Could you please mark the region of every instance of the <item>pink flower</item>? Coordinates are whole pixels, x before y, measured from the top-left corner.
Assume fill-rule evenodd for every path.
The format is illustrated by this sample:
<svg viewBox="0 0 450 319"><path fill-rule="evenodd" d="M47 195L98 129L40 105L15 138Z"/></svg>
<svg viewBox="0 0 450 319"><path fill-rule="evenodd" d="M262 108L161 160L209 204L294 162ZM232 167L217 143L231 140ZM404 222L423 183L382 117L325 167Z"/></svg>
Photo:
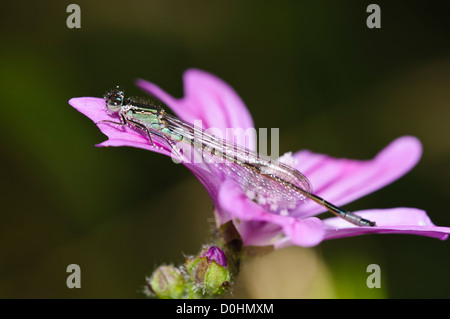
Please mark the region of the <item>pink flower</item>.
<svg viewBox="0 0 450 319"><path fill-rule="evenodd" d="M216 171L210 170L206 163L182 163L190 169L206 188L216 208L215 213L218 226L232 220L239 232L244 244L260 246L271 245L277 248L293 245L306 246L315 246L323 240L374 233L395 233L412 234L433 237L445 240L450 232L450 228L434 226L424 210L403 207L395 208L365 210L354 212L360 216L376 222L377 227L358 227L336 217L320 220L316 215L326 211L323 207L311 201L301 205L287 216L270 212L248 198L239 185ZM347 159L339 159L305 150L284 157L283 160L306 175L313 186L315 194L337 205L344 205L389 184L402 176L415 166L421 156L422 150L421 144L416 137L404 136L393 141L372 159L363 161ZM190 69L184 73L184 97L179 99L173 97L154 84L143 80L138 80L137 85L169 106L176 115L191 123L195 120L201 120L204 128L214 127L223 130L235 127L245 129L254 127L251 115L236 92L224 82L211 74L195 69ZM159 139L153 139L157 149L150 144L147 136L127 126L121 127L100 122L97 126L109 139L97 146L128 146L142 148L171 156L171 148ZM107 114L103 98L84 97L71 99L68 103L96 123L103 120L118 121L118 116ZM254 146L256 141L249 145Z"/></svg>

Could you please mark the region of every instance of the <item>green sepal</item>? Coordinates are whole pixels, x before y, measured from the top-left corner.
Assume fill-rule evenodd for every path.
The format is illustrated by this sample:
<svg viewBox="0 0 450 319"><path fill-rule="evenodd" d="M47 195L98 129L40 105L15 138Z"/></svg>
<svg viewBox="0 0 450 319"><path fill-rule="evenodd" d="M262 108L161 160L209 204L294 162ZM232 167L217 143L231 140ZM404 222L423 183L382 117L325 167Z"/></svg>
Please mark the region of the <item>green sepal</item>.
<svg viewBox="0 0 450 319"><path fill-rule="evenodd" d="M205 293L212 295L220 295L224 293L228 289L230 285L230 279L231 277L228 269L222 266L214 261L212 261L206 271L204 279L204 283Z"/></svg>

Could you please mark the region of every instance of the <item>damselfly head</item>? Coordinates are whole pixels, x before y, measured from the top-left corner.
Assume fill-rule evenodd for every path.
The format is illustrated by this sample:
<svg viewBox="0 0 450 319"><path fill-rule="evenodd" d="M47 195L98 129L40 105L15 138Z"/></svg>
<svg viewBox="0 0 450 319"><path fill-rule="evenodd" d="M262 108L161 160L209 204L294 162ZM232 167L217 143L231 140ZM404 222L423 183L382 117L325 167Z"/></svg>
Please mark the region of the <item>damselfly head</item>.
<svg viewBox="0 0 450 319"><path fill-rule="evenodd" d="M106 103L107 110L111 113L115 113L119 111L123 105L124 99L124 91L123 91L117 86L116 88L112 90L105 94L104 98Z"/></svg>

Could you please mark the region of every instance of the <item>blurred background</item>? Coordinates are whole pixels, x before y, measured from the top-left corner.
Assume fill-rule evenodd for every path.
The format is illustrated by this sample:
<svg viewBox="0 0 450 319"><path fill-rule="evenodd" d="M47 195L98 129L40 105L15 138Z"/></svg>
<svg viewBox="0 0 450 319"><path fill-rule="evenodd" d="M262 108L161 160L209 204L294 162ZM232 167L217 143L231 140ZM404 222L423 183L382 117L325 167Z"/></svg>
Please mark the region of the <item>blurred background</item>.
<svg viewBox="0 0 450 319"><path fill-rule="evenodd" d="M450 226L447 201L450 195L450 124L450 3L446 1L375 1L381 8L381 29L367 29L366 22L368 1L134 1L75 1L81 7L81 29L69 29L66 25L68 1L13 2L3 0L0 15L0 86L1 90L0 143L1 157L0 298L140 298L145 276L162 263L182 263L184 254L195 254L212 236L212 204L205 190L187 169L158 154L131 148L95 148L105 138L91 121L68 105L69 98L83 96L102 96L106 90L119 83L132 95L143 95L134 84L135 78L143 78L157 84L177 98L183 95L181 76L186 69L193 67L213 73L231 85L243 99L253 116L257 128L280 128L280 153L307 149L337 157L369 159L394 139L405 134L417 136L423 142L424 152L421 161L410 173L394 183L345 207L352 210L406 206L425 209L435 225ZM450 298L450 242L409 235L371 235L328 241L312 249L289 248L246 261L231 298ZM66 267L73 262L81 267L81 289L68 289ZM366 285L368 264L378 264L381 269L381 289L369 289Z"/></svg>

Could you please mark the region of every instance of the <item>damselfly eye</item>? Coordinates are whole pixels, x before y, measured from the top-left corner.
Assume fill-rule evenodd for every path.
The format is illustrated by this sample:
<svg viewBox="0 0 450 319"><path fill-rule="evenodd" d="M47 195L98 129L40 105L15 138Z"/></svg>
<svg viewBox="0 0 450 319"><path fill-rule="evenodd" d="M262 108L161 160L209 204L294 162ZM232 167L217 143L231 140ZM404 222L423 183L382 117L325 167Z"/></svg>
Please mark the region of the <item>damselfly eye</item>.
<svg viewBox="0 0 450 319"><path fill-rule="evenodd" d="M124 97L124 92L117 87L117 88L112 90L105 95L104 98L106 103L107 109L111 112L118 112L122 106L123 105Z"/></svg>

